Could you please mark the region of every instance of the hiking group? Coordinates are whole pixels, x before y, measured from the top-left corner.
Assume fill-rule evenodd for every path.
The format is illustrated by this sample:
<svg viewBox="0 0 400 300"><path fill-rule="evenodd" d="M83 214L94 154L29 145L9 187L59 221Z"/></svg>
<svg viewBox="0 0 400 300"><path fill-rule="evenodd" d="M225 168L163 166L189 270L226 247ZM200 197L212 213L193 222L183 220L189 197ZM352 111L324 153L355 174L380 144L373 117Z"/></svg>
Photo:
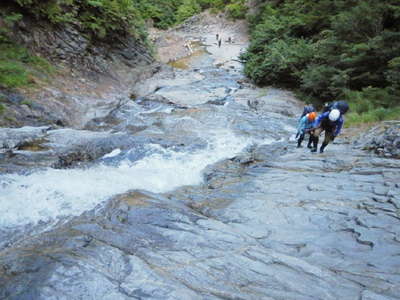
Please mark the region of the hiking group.
<svg viewBox="0 0 400 300"><path fill-rule="evenodd" d="M300 148L306 134L309 134L309 138L307 147L311 148L311 152L317 152L318 148L319 137L323 131L325 133L325 137L319 151L323 153L327 145L332 141L340 134L344 121L343 115L348 111L349 107L346 101L338 101L326 104L323 109L322 113L318 116L315 108L311 105L305 106L302 114L299 120L296 138L297 138L297 147Z"/></svg>

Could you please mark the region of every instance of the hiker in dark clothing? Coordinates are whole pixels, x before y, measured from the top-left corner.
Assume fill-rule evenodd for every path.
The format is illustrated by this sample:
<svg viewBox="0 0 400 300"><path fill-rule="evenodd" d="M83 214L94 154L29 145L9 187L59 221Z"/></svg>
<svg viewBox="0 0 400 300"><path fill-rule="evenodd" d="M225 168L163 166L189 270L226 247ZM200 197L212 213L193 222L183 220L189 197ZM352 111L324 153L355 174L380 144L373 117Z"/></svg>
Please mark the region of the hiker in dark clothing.
<svg viewBox="0 0 400 300"><path fill-rule="evenodd" d="M318 147L318 143L320 134L325 130L325 138L320 148L320 153L323 153L325 148L329 143L335 139L335 137L339 135L344 122L342 115L338 109L333 109L330 111L325 112L318 117L315 121L313 126L312 135L313 147L311 152L316 152Z"/></svg>

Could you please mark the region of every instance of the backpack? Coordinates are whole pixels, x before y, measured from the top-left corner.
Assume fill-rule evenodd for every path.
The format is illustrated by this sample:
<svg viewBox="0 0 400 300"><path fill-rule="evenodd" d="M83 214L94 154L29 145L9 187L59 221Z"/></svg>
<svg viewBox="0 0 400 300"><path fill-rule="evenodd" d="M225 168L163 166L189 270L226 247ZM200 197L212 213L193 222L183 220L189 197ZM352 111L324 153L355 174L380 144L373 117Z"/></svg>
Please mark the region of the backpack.
<svg viewBox="0 0 400 300"><path fill-rule="evenodd" d="M328 111L332 110L334 102L327 102L326 104L325 102L323 109L322 108L322 113L328 112Z"/></svg>
<svg viewBox="0 0 400 300"><path fill-rule="evenodd" d="M349 109L349 106L347 102L343 100L339 100L341 101L330 102L326 103L323 108L323 110L322 112L324 113L333 109L338 109L342 115L346 113Z"/></svg>
<svg viewBox="0 0 400 300"><path fill-rule="evenodd" d="M340 114L344 114L349 110L349 106L347 102L343 100L338 101L334 102L333 108L339 109L338 110L342 113Z"/></svg>
<svg viewBox="0 0 400 300"><path fill-rule="evenodd" d="M300 119L306 115L307 114L311 112L315 112L316 111L314 107L312 106L314 105L308 105L304 107L302 115L301 115Z"/></svg>

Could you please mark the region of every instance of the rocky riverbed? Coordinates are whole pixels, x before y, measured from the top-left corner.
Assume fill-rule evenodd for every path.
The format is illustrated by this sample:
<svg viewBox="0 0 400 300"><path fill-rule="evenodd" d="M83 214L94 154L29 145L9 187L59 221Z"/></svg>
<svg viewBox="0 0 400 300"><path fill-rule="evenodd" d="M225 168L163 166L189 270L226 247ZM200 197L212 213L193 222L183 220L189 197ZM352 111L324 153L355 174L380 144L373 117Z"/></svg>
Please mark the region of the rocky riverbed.
<svg viewBox="0 0 400 300"><path fill-rule="evenodd" d="M271 88L257 89L245 80L236 60L242 46L223 43L223 51L215 43L215 34L236 29L228 23L206 26L203 21L197 20L173 33L186 40L199 40L205 47L205 54L185 58L186 70L165 67L151 78L135 85L135 100L126 99L120 106L87 122L83 130L51 128L47 126L0 130L0 216L0 299L323 299L353 299L357 300L400 299L400 162L397 158L399 132L397 123L387 123L384 129L375 129L359 138L343 135L327 148L325 154L311 154L306 148L296 149L293 137L301 104L288 92Z"/></svg>

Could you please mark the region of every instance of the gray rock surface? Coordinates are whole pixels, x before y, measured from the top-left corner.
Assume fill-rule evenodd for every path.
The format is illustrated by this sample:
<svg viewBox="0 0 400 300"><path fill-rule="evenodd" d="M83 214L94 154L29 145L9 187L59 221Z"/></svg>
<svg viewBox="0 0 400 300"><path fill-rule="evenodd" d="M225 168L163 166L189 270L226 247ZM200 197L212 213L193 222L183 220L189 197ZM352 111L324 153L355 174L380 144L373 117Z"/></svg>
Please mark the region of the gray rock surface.
<svg viewBox="0 0 400 300"><path fill-rule="evenodd" d="M361 142L363 149L373 151L380 156L400 159L400 121L388 121L374 127L368 132L361 137Z"/></svg>
<svg viewBox="0 0 400 300"><path fill-rule="evenodd" d="M0 150L5 151L15 149L27 143L33 142L34 140L43 138L46 134L50 127L23 127L21 128L0 128Z"/></svg>
<svg viewBox="0 0 400 300"><path fill-rule="evenodd" d="M399 195L399 164L389 159L379 159L381 165L379 174L370 174L372 157L343 144L331 145L325 155L313 155L294 148L293 143L286 154L275 156L273 162L266 160L266 151L283 150L284 145L260 147L250 150L251 160L239 157L224 161L212 167L207 173L205 184L199 187L185 187L164 195L154 194L143 191L132 191L113 198L103 210L89 212L52 231L17 242L15 246L1 251L1 297L8 299L46 299L50 297L75 299L79 297L113 299L145 298L158 299L263 299L400 299L399 252L400 209L395 204Z"/></svg>
<svg viewBox="0 0 400 300"><path fill-rule="evenodd" d="M139 189L122 191L80 214L62 215L35 223L0 227L0 299L266 299L283 300L348 299L353 300L400 299L400 160L377 156L339 137L327 147L324 154L312 154L306 149L297 149L293 137L300 105L290 93L276 89L258 89L249 85L242 85L243 77L211 66L208 57L193 64L202 77L185 78L191 71L167 71L164 80L159 73L147 89L142 85L140 100L127 102L103 117L95 118L90 124L91 130L46 130L47 145L55 153L73 153L77 149L87 149L73 160L88 154L90 162L84 165L72 164L72 176L77 176L79 168L91 170L96 166L117 166L122 161L135 165L154 154L166 164L175 156L197 160L209 158L218 154L214 142L223 140L222 149L228 153L229 140L238 137L249 140L241 150L205 166L201 184L183 185L168 192L157 193ZM156 171L144 169L137 177L147 177L156 184ZM118 147L121 151L108 159L100 155ZM19 162L0 157L0 162L17 166ZM230 87L223 91L227 100L220 106L222 86ZM189 169L195 165L178 160L177 168L182 165ZM41 166L38 162L31 172L38 172ZM207 158L197 156L207 151ZM172 81L175 76L182 84ZM4 182L0 188L12 183ZM226 136L231 130L235 135ZM116 184L109 178L109 185Z"/></svg>

